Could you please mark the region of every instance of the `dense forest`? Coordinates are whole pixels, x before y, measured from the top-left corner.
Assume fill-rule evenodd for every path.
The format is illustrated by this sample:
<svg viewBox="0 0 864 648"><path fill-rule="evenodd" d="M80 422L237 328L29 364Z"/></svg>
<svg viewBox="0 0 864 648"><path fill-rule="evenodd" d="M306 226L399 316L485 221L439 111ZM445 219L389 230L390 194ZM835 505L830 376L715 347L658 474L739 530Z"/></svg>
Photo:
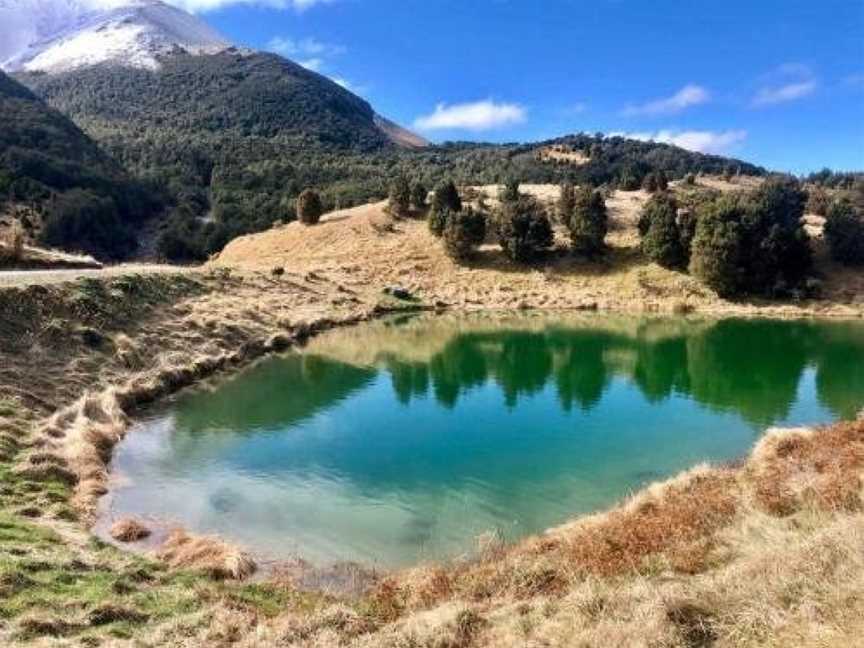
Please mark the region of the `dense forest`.
<svg viewBox="0 0 864 648"><path fill-rule="evenodd" d="M664 144L582 134L534 144L498 144L454 143L419 149L399 147L378 127L375 113L368 103L330 80L276 55L232 50L200 57L179 53L166 57L159 71L99 65L59 74L23 74L19 78L52 106L67 115L139 181L151 188L148 209L160 215L161 231L158 250L170 260L199 260L221 249L233 236L270 227L274 221L295 219L295 199L305 187L317 188L326 209L348 206L386 197L392 178L402 175L432 187L446 177L462 184L496 183L511 177L527 182L617 183L623 187L637 188L646 174L662 169L671 179L690 172L762 174L765 170L740 161L695 153ZM587 159L579 165L541 159L537 150L554 145L580 151Z"/></svg>

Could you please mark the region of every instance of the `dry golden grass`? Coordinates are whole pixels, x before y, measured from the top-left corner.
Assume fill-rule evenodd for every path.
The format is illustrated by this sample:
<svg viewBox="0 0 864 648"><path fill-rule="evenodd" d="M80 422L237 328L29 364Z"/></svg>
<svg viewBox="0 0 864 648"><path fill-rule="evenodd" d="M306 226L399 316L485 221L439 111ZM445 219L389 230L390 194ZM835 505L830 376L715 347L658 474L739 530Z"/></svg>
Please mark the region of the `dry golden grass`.
<svg viewBox="0 0 864 648"><path fill-rule="evenodd" d="M109 531L112 538L121 542L135 542L151 536L151 530L139 521L133 518L123 518L113 523Z"/></svg>
<svg viewBox="0 0 864 648"><path fill-rule="evenodd" d="M222 579L226 578L241 579L249 576L254 573L257 567L251 556L237 547L211 536L197 536L178 529L171 533L158 550L157 556L173 568L188 568L205 571L212 578Z"/></svg>

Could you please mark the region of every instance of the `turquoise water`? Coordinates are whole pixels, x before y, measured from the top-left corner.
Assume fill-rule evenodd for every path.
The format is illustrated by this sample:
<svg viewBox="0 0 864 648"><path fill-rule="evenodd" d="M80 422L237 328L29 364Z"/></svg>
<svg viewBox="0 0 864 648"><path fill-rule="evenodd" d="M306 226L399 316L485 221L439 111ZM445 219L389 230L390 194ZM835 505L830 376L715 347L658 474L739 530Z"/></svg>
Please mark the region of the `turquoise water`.
<svg viewBox="0 0 864 648"><path fill-rule="evenodd" d="M302 351L267 360L223 382L184 393L146 416L118 447L112 467L118 482L104 503L105 518L131 513L169 525L177 522L195 531L219 533L270 559L300 556L321 564L347 560L389 567L472 552L479 535L492 530L511 540L562 523L574 515L606 507L648 482L667 477L703 461L721 462L743 457L767 426L821 423L853 416L864 404L864 324L736 320L698 321L590 316L531 317L516 316L423 318L375 323L326 334Z"/></svg>

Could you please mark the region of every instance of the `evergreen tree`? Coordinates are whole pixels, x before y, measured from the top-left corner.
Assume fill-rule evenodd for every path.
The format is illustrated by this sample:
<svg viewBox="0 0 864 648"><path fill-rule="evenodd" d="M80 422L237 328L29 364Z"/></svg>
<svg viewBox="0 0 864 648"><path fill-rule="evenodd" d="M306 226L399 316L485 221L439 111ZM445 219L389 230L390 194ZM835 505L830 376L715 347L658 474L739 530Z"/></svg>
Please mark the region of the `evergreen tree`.
<svg viewBox="0 0 864 648"><path fill-rule="evenodd" d="M686 267L687 257L682 241L682 237L677 220L677 204L673 196L665 192L655 195L649 200L644 209L640 221L647 223L641 243L642 250L650 259L665 268L674 269Z"/></svg>
<svg viewBox="0 0 864 648"><path fill-rule="evenodd" d="M812 265L812 257L808 239L801 220L806 197L794 179L781 177L767 180L753 195L725 195L703 207L697 219L690 264L691 271L724 296L744 294L780 295L801 285Z"/></svg>
<svg viewBox="0 0 864 648"><path fill-rule="evenodd" d="M411 189L411 203L416 210L421 211L426 208L428 192L426 188L420 181L414 183Z"/></svg>
<svg viewBox="0 0 864 648"><path fill-rule="evenodd" d="M454 214L460 213L453 211L447 207L433 207L429 212L427 218L427 223L432 234L437 237L442 236L448 222Z"/></svg>
<svg viewBox="0 0 864 648"><path fill-rule="evenodd" d="M852 203L845 198L833 203L829 209L824 228L825 237L828 243L831 256L834 260L847 265L864 265L864 220L856 211Z"/></svg>
<svg viewBox="0 0 864 648"><path fill-rule="evenodd" d="M642 189L650 193L654 193L658 191L657 176L652 172L646 175L643 180L642 185Z"/></svg>
<svg viewBox="0 0 864 648"><path fill-rule="evenodd" d="M499 194L499 200L502 202L513 202L518 200L520 196L518 181L513 178L509 178L505 182Z"/></svg>
<svg viewBox="0 0 864 648"><path fill-rule="evenodd" d="M747 208L740 196L724 195L706 206L697 219L690 264L691 273L717 292L721 296L725 297L737 295L746 284L746 268L744 264L746 253L743 249L743 224L747 217Z"/></svg>
<svg viewBox="0 0 864 648"><path fill-rule="evenodd" d="M411 198L411 189L407 181L404 176L397 176L390 186L389 195L389 208L392 214L398 216L404 216L408 214L410 210Z"/></svg>
<svg viewBox="0 0 864 648"><path fill-rule="evenodd" d="M557 209L559 221L565 224L569 223L575 204L575 186L568 182L561 185L559 198L557 204Z"/></svg>
<svg viewBox="0 0 864 648"><path fill-rule="evenodd" d="M457 188L451 180L447 180L436 187L432 201L432 211L444 208L454 211L461 211L462 205Z"/></svg>
<svg viewBox="0 0 864 648"><path fill-rule="evenodd" d="M472 255L477 246L484 241L486 234L486 218L484 213L474 210L470 207L466 207L462 212L451 212L444 225L443 236L445 250L450 257L459 260L467 259Z"/></svg>
<svg viewBox="0 0 864 648"><path fill-rule="evenodd" d="M574 205L569 220L565 221L570 233L572 248L577 253L589 255L596 254L604 249L604 241L608 228L608 220L605 201L601 192L593 190L588 187L582 187L574 194Z"/></svg>
<svg viewBox="0 0 864 648"><path fill-rule="evenodd" d="M497 227L500 245L506 256L515 262L528 262L537 257L540 252L550 247L554 239L551 224L543 208L532 196L521 196L517 201L509 201L502 203L498 220Z"/></svg>

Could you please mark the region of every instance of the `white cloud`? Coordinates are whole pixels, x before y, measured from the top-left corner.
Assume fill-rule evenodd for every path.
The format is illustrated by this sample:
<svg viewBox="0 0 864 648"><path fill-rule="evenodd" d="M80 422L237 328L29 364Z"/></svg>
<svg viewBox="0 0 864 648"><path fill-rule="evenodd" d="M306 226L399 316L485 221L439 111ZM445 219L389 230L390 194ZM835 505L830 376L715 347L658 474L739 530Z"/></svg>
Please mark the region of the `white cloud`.
<svg viewBox="0 0 864 648"><path fill-rule="evenodd" d="M345 52L345 47L335 44L322 42L314 38L306 38L298 40L285 37L276 36L267 43L267 49L288 57L307 57L320 59L326 56L335 56Z"/></svg>
<svg viewBox="0 0 864 648"><path fill-rule="evenodd" d="M787 63L779 66L761 78L762 87L756 92L751 101L751 107L762 107L794 101L811 95L817 90L818 81L811 66L799 63Z"/></svg>
<svg viewBox="0 0 864 648"><path fill-rule="evenodd" d="M710 100L710 94L704 87L693 84L687 84L672 96L651 101L644 104L627 106L621 113L626 116L647 115L660 115L677 113L689 107L705 103Z"/></svg>
<svg viewBox="0 0 864 648"><path fill-rule="evenodd" d="M810 95L817 89L817 82L812 79L808 80L790 83L781 86L767 87L760 89L753 98L752 105L756 107L760 107L793 101Z"/></svg>
<svg viewBox="0 0 864 648"><path fill-rule="evenodd" d="M625 132L609 133L608 138L617 136L644 141L650 141L671 144L688 150L705 153L721 153L726 152L747 139L747 132L743 130L729 130L721 131L691 130L683 131L662 130L655 132Z"/></svg>
<svg viewBox="0 0 864 648"><path fill-rule="evenodd" d="M521 105L510 103L496 103L491 100L449 105L442 103L437 104L433 113L418 117L414 122L414 127L421 130L454 129L481 131L502 127L508 125L524 122L526 118L526 111Z"/></svg>
<svg viewBox="0 0 864 648"><path fill-rule="evenodd" d="M227 6L241 4L261 6L279 9L293 9L300 12L304 11L316 5L329 3L334 0L164 0L167 2L192 13L201 13L220 9ZM115 2L118 0L90 0L96 2Z"/></svg>
<svg viewBox="0 0 864 648"><path fill-rule="evenodd" d="M310 70L315 71L320 71L324 64L323 59L319 58L311 58L308 59L297 61L300 65Z"/></svg>

